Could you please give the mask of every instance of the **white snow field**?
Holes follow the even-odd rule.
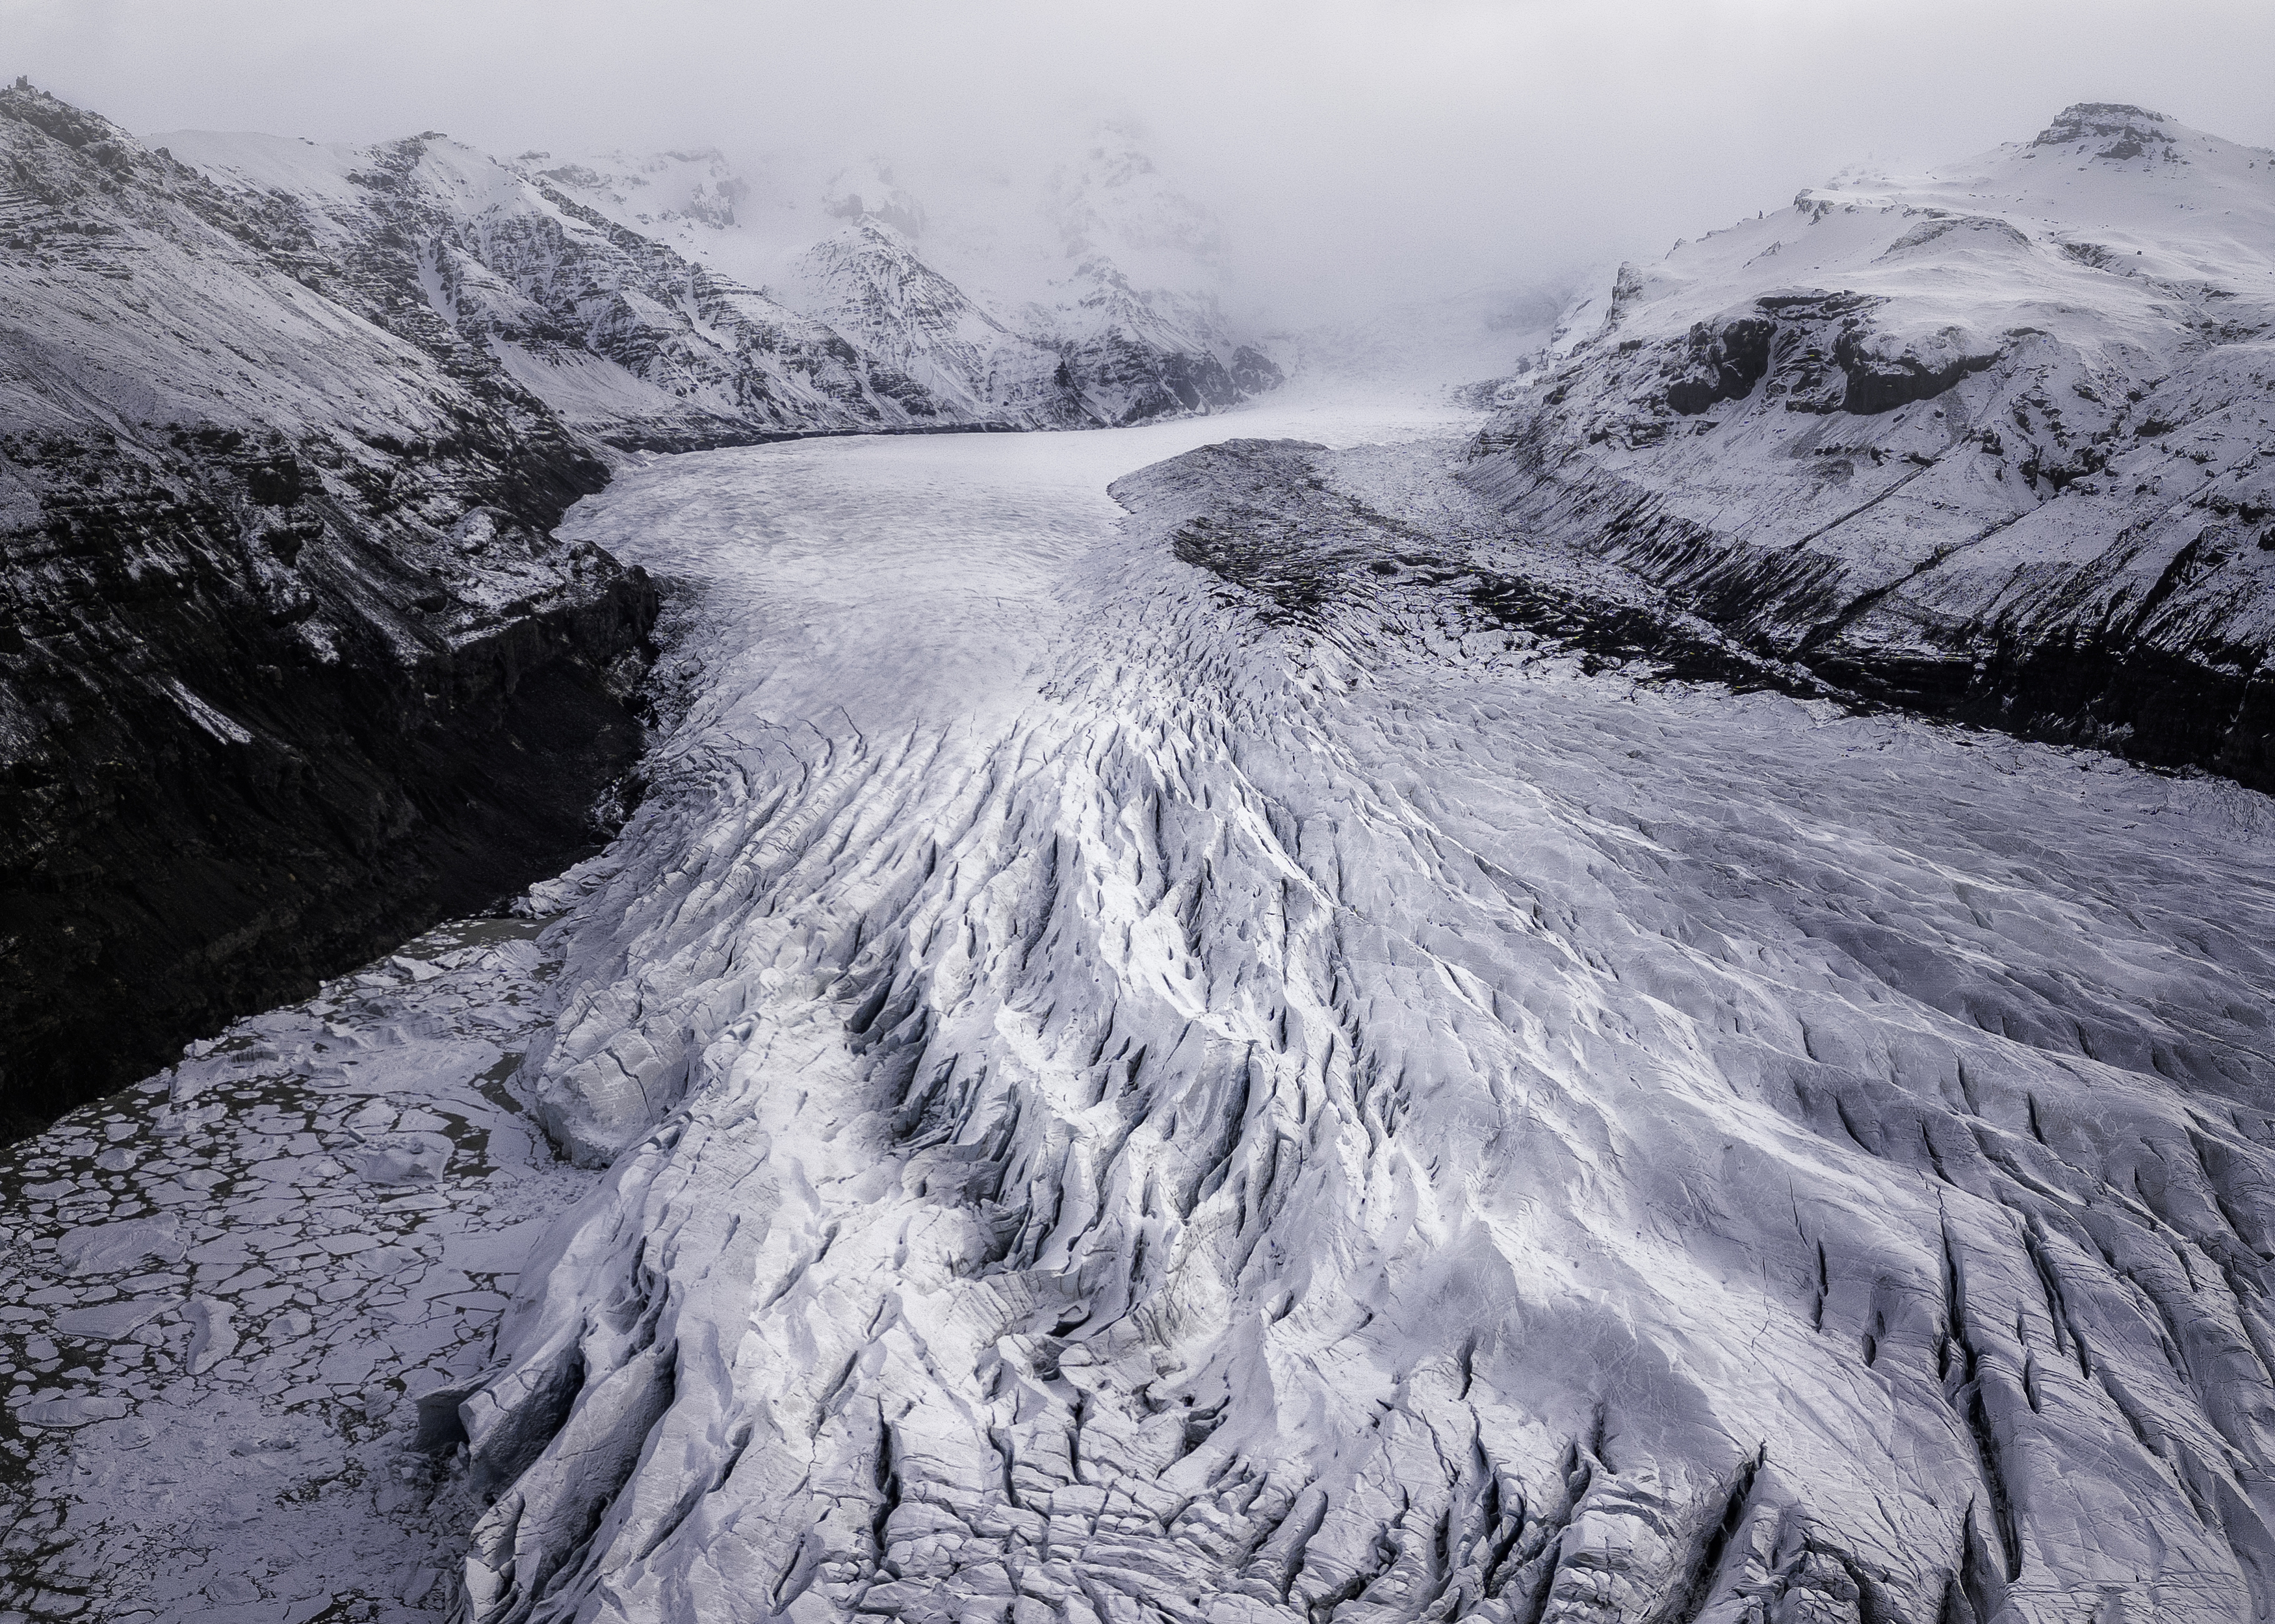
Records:
[[[472,1620],[940,1620],[943,1624],[1389,1624],[1389,1620],[2239,1620],[2275,1609],[2275,1325],[2265,1292],[2275,1247],[2275,807],[2227,784],[1824,704],[1651,682],[1363,593],[1289,617],[1185,562],[1106,495],[1113,479],[1236,430],[1341,444],[1407,441],[1417,510],[1468,500],[1450,478],[1463,418],[1286,404],[1115,434],[827,440],[651,460],[573,511],[563,531],[678,583],[651,795],[545,943],[552,1020],[485,1040],[530,1051],[511,1090],[597,1175],[518,1172],[510,1213],[561,1212],[519,1272],[484,1379],[458,1409],[467,1453],[432,1499],[328,1479],[307,1492],[359,1556],[329,1592],[287,1598],[280,1563],[186,1601],[144,1585],[55,1616],[358,1620],[447,1605]],[[116,1363],[172,1403],[227,1402],[254,1439],[293,1395],[197,1397],[186,1331]],[[34,1422],[33,1504],[126,1507],[123,1467],[76,1476]],[[393,1391],[333,1426],[378,1469],[412,1447],[412,1407]],[[269,1188],[235,1172],[175,1203],[185,1243]],[[463,1588],[414,1589],[459,1511],[474,1523]],[[94,1144],[101,1106],[9,1154],[11,1171]],[[382,1371],[466,1379],[462,1331]],[[451,1163],[435,1222],[480,1231],[480,1190]],[[181,1118],[187,1144],[216,1143],[255,1107],[207,1091],[223,1114]],[[175,1263],[118,1290],[170,1303],[191,1288]],[[219,1449],[169,1467],[191,1483],[253,1469]],[[480,999],[391,1039],[456,1042]],[[34,1288],[71,1266],[26,1239],[13,1258]],[[320,1266],[280,1243],[261,1259],[290,1284]],[[244,1506],[264,1551],[298,1523]],[[449,1445],[449,1397],[428,1404],[430,1445]]]

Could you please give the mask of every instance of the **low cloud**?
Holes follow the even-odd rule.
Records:
[[[1552,283],[1606,259],[1648,253],[1765,207],[1857,159],[1913,166],[2029,137],[2069,101],[2131,100],[2241,141],[2275,143],[2264,65],[2275,57],[2275,9],[2249,3],[1775,4],[1473,4],[1467,0],[1314,0],[1308,4],[1175,0],[1142,5],[879,1],[837,5],[404,0],[384,7],[267,0],[0,0],[0,65],[143,132],[200,126],[366,141],[435,128],[498,152],[718,146],[734,153],[907,154],[977,174],[1036,162],[1100,117],[1137,121],[1165,168],[1227,220],[1243,283],[1293,314],[1326,314],[1452,291]]]

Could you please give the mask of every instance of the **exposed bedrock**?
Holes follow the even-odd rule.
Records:
[[[595,803],[637,761],[641,729],[628,706],[656,602],[646,578],[561,549],[554,590],[453,637],[426,629],[446,608],[443,585],[370,536],[298,509],[310,529],[288,571],[265,531],[245,534],[242,514],[194,485],[178,500],[147,490],[117,500],[49,503],[47,529],[4,535],[11,634],[0,646],[7,748],[0,784],[0,1017],[10,1035],[0,1067],[0,1109],[21,1127],[162,1067],[184,1041],[300,991],[446,914],[472,910],[562,866],[600,837]],[[74,460],[84,476],[102,456],[88,450]]]

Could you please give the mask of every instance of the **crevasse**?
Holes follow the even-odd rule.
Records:
[[[684,698],[644,808],[576,925],[555,1043],[525,1074],[557,1138],[611,1171],[531,1260],[489,1383],[462,1411],[495,1501],[475,1532],[465,1580],[475,1619],[1137,1620],[2073,1618],[2082,1605],[2211,1620],[2264,1613],[2271,1598],[2268,1046],[2271,898],[2264,802],[2106,761],[1769,696],[1645,684],[1478,633],[1437,599],[1357,593],[1291,619],[1187,564],[1100,494],[1112,474],[1207,436],[1188,427],[1129,436],[823,443],[675,458],[580,508],[570,528],[678,583]]]

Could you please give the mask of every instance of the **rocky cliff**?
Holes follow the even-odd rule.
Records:
[[[184,162],[20,82],[0,94],[0,1113],[19,1126],[158,1068],[182,1042],[367,956],[442,910],[469,909],[554,869],[593,837],[587,809],[635,760],[639,728],[626,705],[656,601],[645,576],[550,533],[567,504],[605,482],[606,468],[545,403],[376,262],[333,257],[293,213],[223,191]]]
[[[2068,109],[2035,139],[1917,178],[1851,172],[1777,210],[1676,247],[1658,265],[1624,268],[1592,322],[1564,336],[1478,442],[1469,478],[1526,528],[1591,546],[1753,646],[1862,693],[2034,734],[2100,744],[2150,763],[2208,767],[2262,788],[2275,785],[2275,154],[2238,146],[2135,107],[2085,102]]]

